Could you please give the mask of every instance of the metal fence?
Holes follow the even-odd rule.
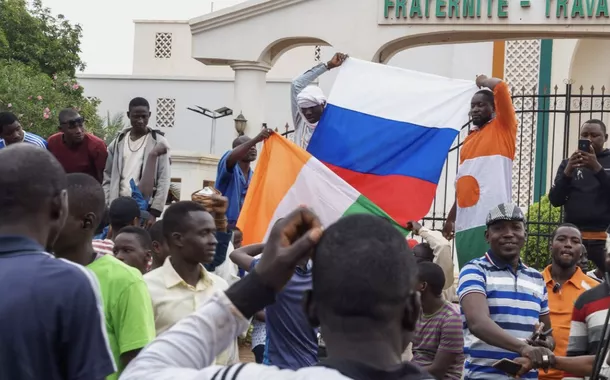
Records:
[[[549,244],[552,231],[558,226],[563,218],[563,209],[552,207],[545,196],[553,182],[559,164],[577,148],[580,126],[589,119],[599,119],[605,122],[610,113],[610,96],[603,85],[601,88],[578,86],[569,82],[561,86],[556,85],[539,93],[537,88],[529,89],[512,89],[512,97],[519,124],[515,159],[513,169],[513,198],[527,213],[527,223],[528,239],[522,254],[525,262],[534,267],[541,268],[549,263]],[[438,230],[442,228],[454,201],[454,182],[459,162],[459,152],[472,124],[464,125],[449,152],[430,211],[423,219],[423,223],[426,227]],[[285,126],[282,135],[290,139],[294,131]]]

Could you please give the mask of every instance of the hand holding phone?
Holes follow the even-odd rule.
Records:
[[[518,375],[522,368],[522,365],[514,361],[507,359],[502,359],[492,364],[493,368],[495,368],[508,374],[514,377]]]

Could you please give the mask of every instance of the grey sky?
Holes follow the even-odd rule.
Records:
[[[89,0],[43,0],[43,4],[51,9],[54,14],[64,14],[71,22],[80,24],[83,28],[83,37],[81,41],[81,55],[87,66],[84,73],[105,74],[130,74],[132,69],[134,19],[171,20],[184,20],[196,17],[210,12],[212,2],[215,10],[240,3],[245,0],[176,0],[172,1],[162,0],[106,0],[102,3]]]

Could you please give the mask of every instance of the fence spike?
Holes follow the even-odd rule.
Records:
[[[580,92],[581,96],[584,90],[584,86],[582,84],[579,88]]]
[[[601,90],[602,90],[602,94],[604,94],[606,89],[605,85],[602,85]]]
[[[595,88],[594,85],[591,85],[590,91],[591,89],[591,94],[593,94]]]
[[[555,85],[554,88],[555,93],[557,93],[558,89],[558,85]]]

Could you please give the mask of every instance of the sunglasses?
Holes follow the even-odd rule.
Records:
[[[85,118],[83,117],[79,117],[71,120],[69,120],[61,124],[68,124],[70,127],[81,126],[84,124],[85,120]]]

